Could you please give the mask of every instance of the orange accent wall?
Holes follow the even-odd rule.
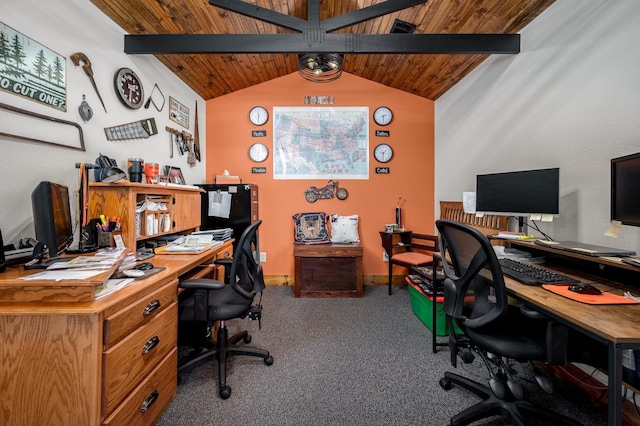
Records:
[[[410,94],[345,73],[338,80],[328,83],[310,83],[294,72],[292,74],[208,101],[206,111],[206,183],[212,183],[215,176],[227,169],[231,175],[240,175],[242,182],[256,184],[259,188],[259,215],[263,222],[260,231],[260,250],[267,253],[267,260],[263,265],[265,275],[290,275],[293,282],[294,271],[292,215],[299,212],[323,211],[328,214],[359,215],[359,230],[361,242],[364,248],[363,275],[386,275],[387,263],[383,261],[379,231],[384,230],[384,223],[395,223],[395,206],[401,197],[405,227],[417,232],[434,233],[434,101]],[[368,106],[370,115],[369,143],[370,167],[368,180],[339,180],[340,186],[348,190],[349,196],[346,200],[324,199],[309,204],[304,197],[304,190],[313,185],[320,187],[326,184],[327,180],[273,180],[273,132],[271,115],[265,126],[253,126],[248,118],[249,109],[256,105],[263,105],[271,113],[273,106],[304,106],[304,96],[334,96],[334,106]],[[390,143],[394,150],[393,160],[383,165],[373,159],[373,147],[382,142]],[[256,142],[265,143],[270,149],[269,157],[264,163],[253,163],[248,156],[249,146]],[[372,117],[374,109],[381,105],[388,106],[394,113],[392,122],[383,128],[375,124]],[[265,166],[267,174],[251,174],[251,168],[255,166]],[[389,130],[391,137],[375,137],[375,129]],[[267,130],[267,137],[251,137],[251,130]],[[376,166],[390,167],[390,174],[375,174]]]

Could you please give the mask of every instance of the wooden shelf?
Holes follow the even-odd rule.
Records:
[[[126,246],[134,250],[146,240],[177,233],[194,231],[200,229],[201,196],[202,188],[186,186],[171,186],[125,182],[112,184],[96,183],[90,184],[88,213],[90,218],[98,217],[102,214],[111,217],[119,217],[120,221],[122,237]],[[148,209],[138,214],[136,210],[137,203],[145,201],[161,204],[163,209],[152,210]]]

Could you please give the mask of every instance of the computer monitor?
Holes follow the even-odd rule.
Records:
[[[640,152],[638,153],[612,159],[611,164],[611,220],[619,221],[626,225],[640,226]]]
[[[477,175],[476,190],[476,211],[486,213],[519,216],[528,216],[532,214],[544,214],[555,215],[559,214],[559,168],[540,169],[498,173]]]
[[[45,244],[49,251],[49,258],[57,258],[70,245],[73,240],[73,228],[70,207],[68,187],[63,185],[47,181],[44,181],[39,183],[32,193],[31,197],[36,240]]]

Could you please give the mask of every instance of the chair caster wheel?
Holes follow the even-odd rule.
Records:
[[[222,390],[221,388],[219,394],[222,399],[227,399],[229,398],[231,393],[231,389],[229,386],[225,386]]]
[[[252,339],[250,335],[246,335],[248,336],[244,337],[243,341],[245,344],[249,344],[250,343]]]
[[[449,390],[452,388],[452,384],[449,378],[441,378],[439,381],[439,385],[445,390]]]
[[[273,358],[274,357],[270,356],[264,359],[264,361],[265,365],[269,366],[273,364]]]

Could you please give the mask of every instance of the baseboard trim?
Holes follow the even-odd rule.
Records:
[[[293,275],[265,275],[265,285],[270,286],[294,286],[295,282],[295,276]],[[363,285],[367,286],[384,286],[388,285],[388,277],[385,275],[363,275]],[[393,285],[404,285],[404,276],[393,276]]]

